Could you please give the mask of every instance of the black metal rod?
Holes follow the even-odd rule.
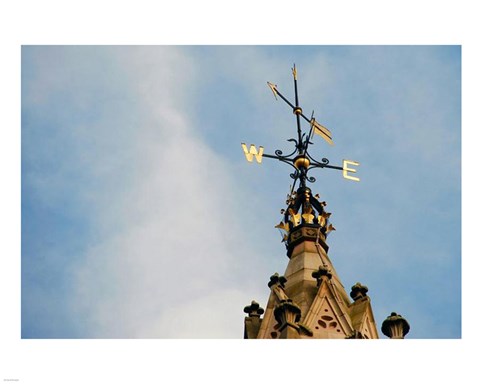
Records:
[[[264,153],[262,156],[265,157],[275,159],[289,164],[296,168],[293,163],[294,159],[290,159],[285,157],[281,157],[273,155],[269,155]],[[309,168],[309,169],[314,168],[328,168],[332,169],[343,170],[343,167],[324,164],[318,163],[313,163]]]
[[[294,112],[296,116],[297,126],[298,140],[299,150],[299,154],[303,154],[303,148],[302,137],[300,121],[299,110],[301,110],[299,106],[298,93],[297,82],[295,66],[293,70],[294,72],[294,81],[295,101],[296,105],[294,111]]]
[[[312,110],[312,115],[309,122],[310,122],[310,128],[305,145],[305,153],[307,153],[308,148],[311,138],[313,130],[313,124],[312,126],[311,122],[313,118],[314,113]]]
[[[294,112],[296,108],[288,99],[286,99],[280,92],[277,88],[275,88],[277,95],[283,100],[291,107]],[[307,118],[303,113],[300,113],[300,116],[304,118],[307,122],[311,123],[311,119]],[[297,100],[297,104],[298,106],[298,102]]]
[[[311,119],[309,119],[302,113],[299,114],[308,122],[311,123]]]
[[[263,157],[271,158],[280,160],[281,158],[278,156],[273,155],[269,155],[264,153],[262,156]],[[289,159],[292,161],[293,163],[293,159]]]
[[[328,168],[332,169],[343,170],[343,167],[338,166],[334,166],[323,164],[315,164],[310,168]]]
[[[277,94],[293,109],[291,110],[295,110],[295,106],[282,95],[278,90],[277,88],[276,90]]]

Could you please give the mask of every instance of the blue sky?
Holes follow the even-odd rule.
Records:
[[[263,145],[266,153],[292,148],[286,140],[295,136],[295,118],[283,101],[276,101],[266,82],[274,82],[285,96],[293,98],[292,65],[297,65],[300,103],[307,115],[314,109],[316,118],[331,130],[335,144],[331,148],[317,136],[311,154],[341,166],[342,158],[358,160],[360,183],[345,181],[337,170],[316,170],[312,190],[327,202],[336,231],[329,236],[329,254],[347,290],[358,281],[368,286],[378,329],[392,310],[404,315],[411,324],[410,338],[461,338],[461,50],[459,46],[23,46],[22,51],[22,182],[21,333],[23,338],[241,338],[243,334],[243,309],[253,298],[265,306],[268,295],[267,278],[275,272],[284,272],[288,260],[276,226],[291,182],[288,167],[267,158],[260,166],[246,162],[239,143]]]

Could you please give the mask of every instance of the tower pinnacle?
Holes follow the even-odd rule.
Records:
[[[245,319],[245,338],[378,338],[378,336],[367,287],[358,283],[353,286],[349,297],[328,256],[329,247],[326,242],[327,235],[335,229],[329,221],[331,214],[325,210],[326,203],[319,200],[320,195],[314,195],[307,184],[316,182],[316,178],[308,174],[314,168],[327,168],[341,170],[345,179],[356,181],[361,179],[351,175],[358,171],[351,166],[359,166],[357,161],[343,160],[343,166],[330,165],[327,157],[317,161],[309,151],[315,133],[320,136],[329,144],[333,145],[331,132],[315,120],[313,111],[310,119],[305,116],[299,102],[296,65],[292,69],[294,81],[295,103],[291,103],[279,90],[276,84],[267,83],[276,98],[280,97],[291,108],[296,120],[297,137],[288,139],[294,146],[293,151],[285,156],[281,150],[275,150],[275,155],[265,154],[263,145],[258,148],[252,144],[249,149],[246,144],[241,143],[247,161],[261,163],[264,157],[278,160],[291,166],[293,170],[290,176],[294,181],[286,200],[286,209],[281,210],[283,218],[275,227],[283,231],[283,241],[286,246],[289,260],[284,275],[273,274],[268,285],[270,295],[265,311],[254,301],[243,310],[249,315]],[[308,133],[302,131],[301,123],[302,119],[309,123]]]

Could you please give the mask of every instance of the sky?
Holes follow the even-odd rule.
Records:
[[[335,145],[330,147],[317,135],[311,153],[316,159],[327,157],[333,165],[341,165],[343,158],[358,161],[359,184],[342,178],[341,172],[326,169],[310,171],[317,181],[309,186],[325,200],[336,230],[328,237],[329,255],[347,291],[358,281],[368,286],[377,327],[393,310],[406,318],[411,326],[410,339],[461,339],[461,46],[27,46],[21,50],[21,338],[89,338],[167,338],[234,339],[243,337],[243,308],[254,299],[266,307],[269,275],[284,272],[288,259],[277,228],[291,182],[289,166],[267,158],[261,165],[246,163],[240,143],[261,145],[272,155],[277,148],[288,154],[293,148],[288,139],[296,136],[296,121],[286,103],[275,99],[266,81],[276,84],[283,95],[293,100],[292,65],[297,65],[300,105],[308,116],[314,109],[316,119],[331,130]]]

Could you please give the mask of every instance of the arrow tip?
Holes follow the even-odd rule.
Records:
[[[276,99],[277,99],[277,94],[276,85],[267,81],[267,85],[269,86],[273,93]]]

